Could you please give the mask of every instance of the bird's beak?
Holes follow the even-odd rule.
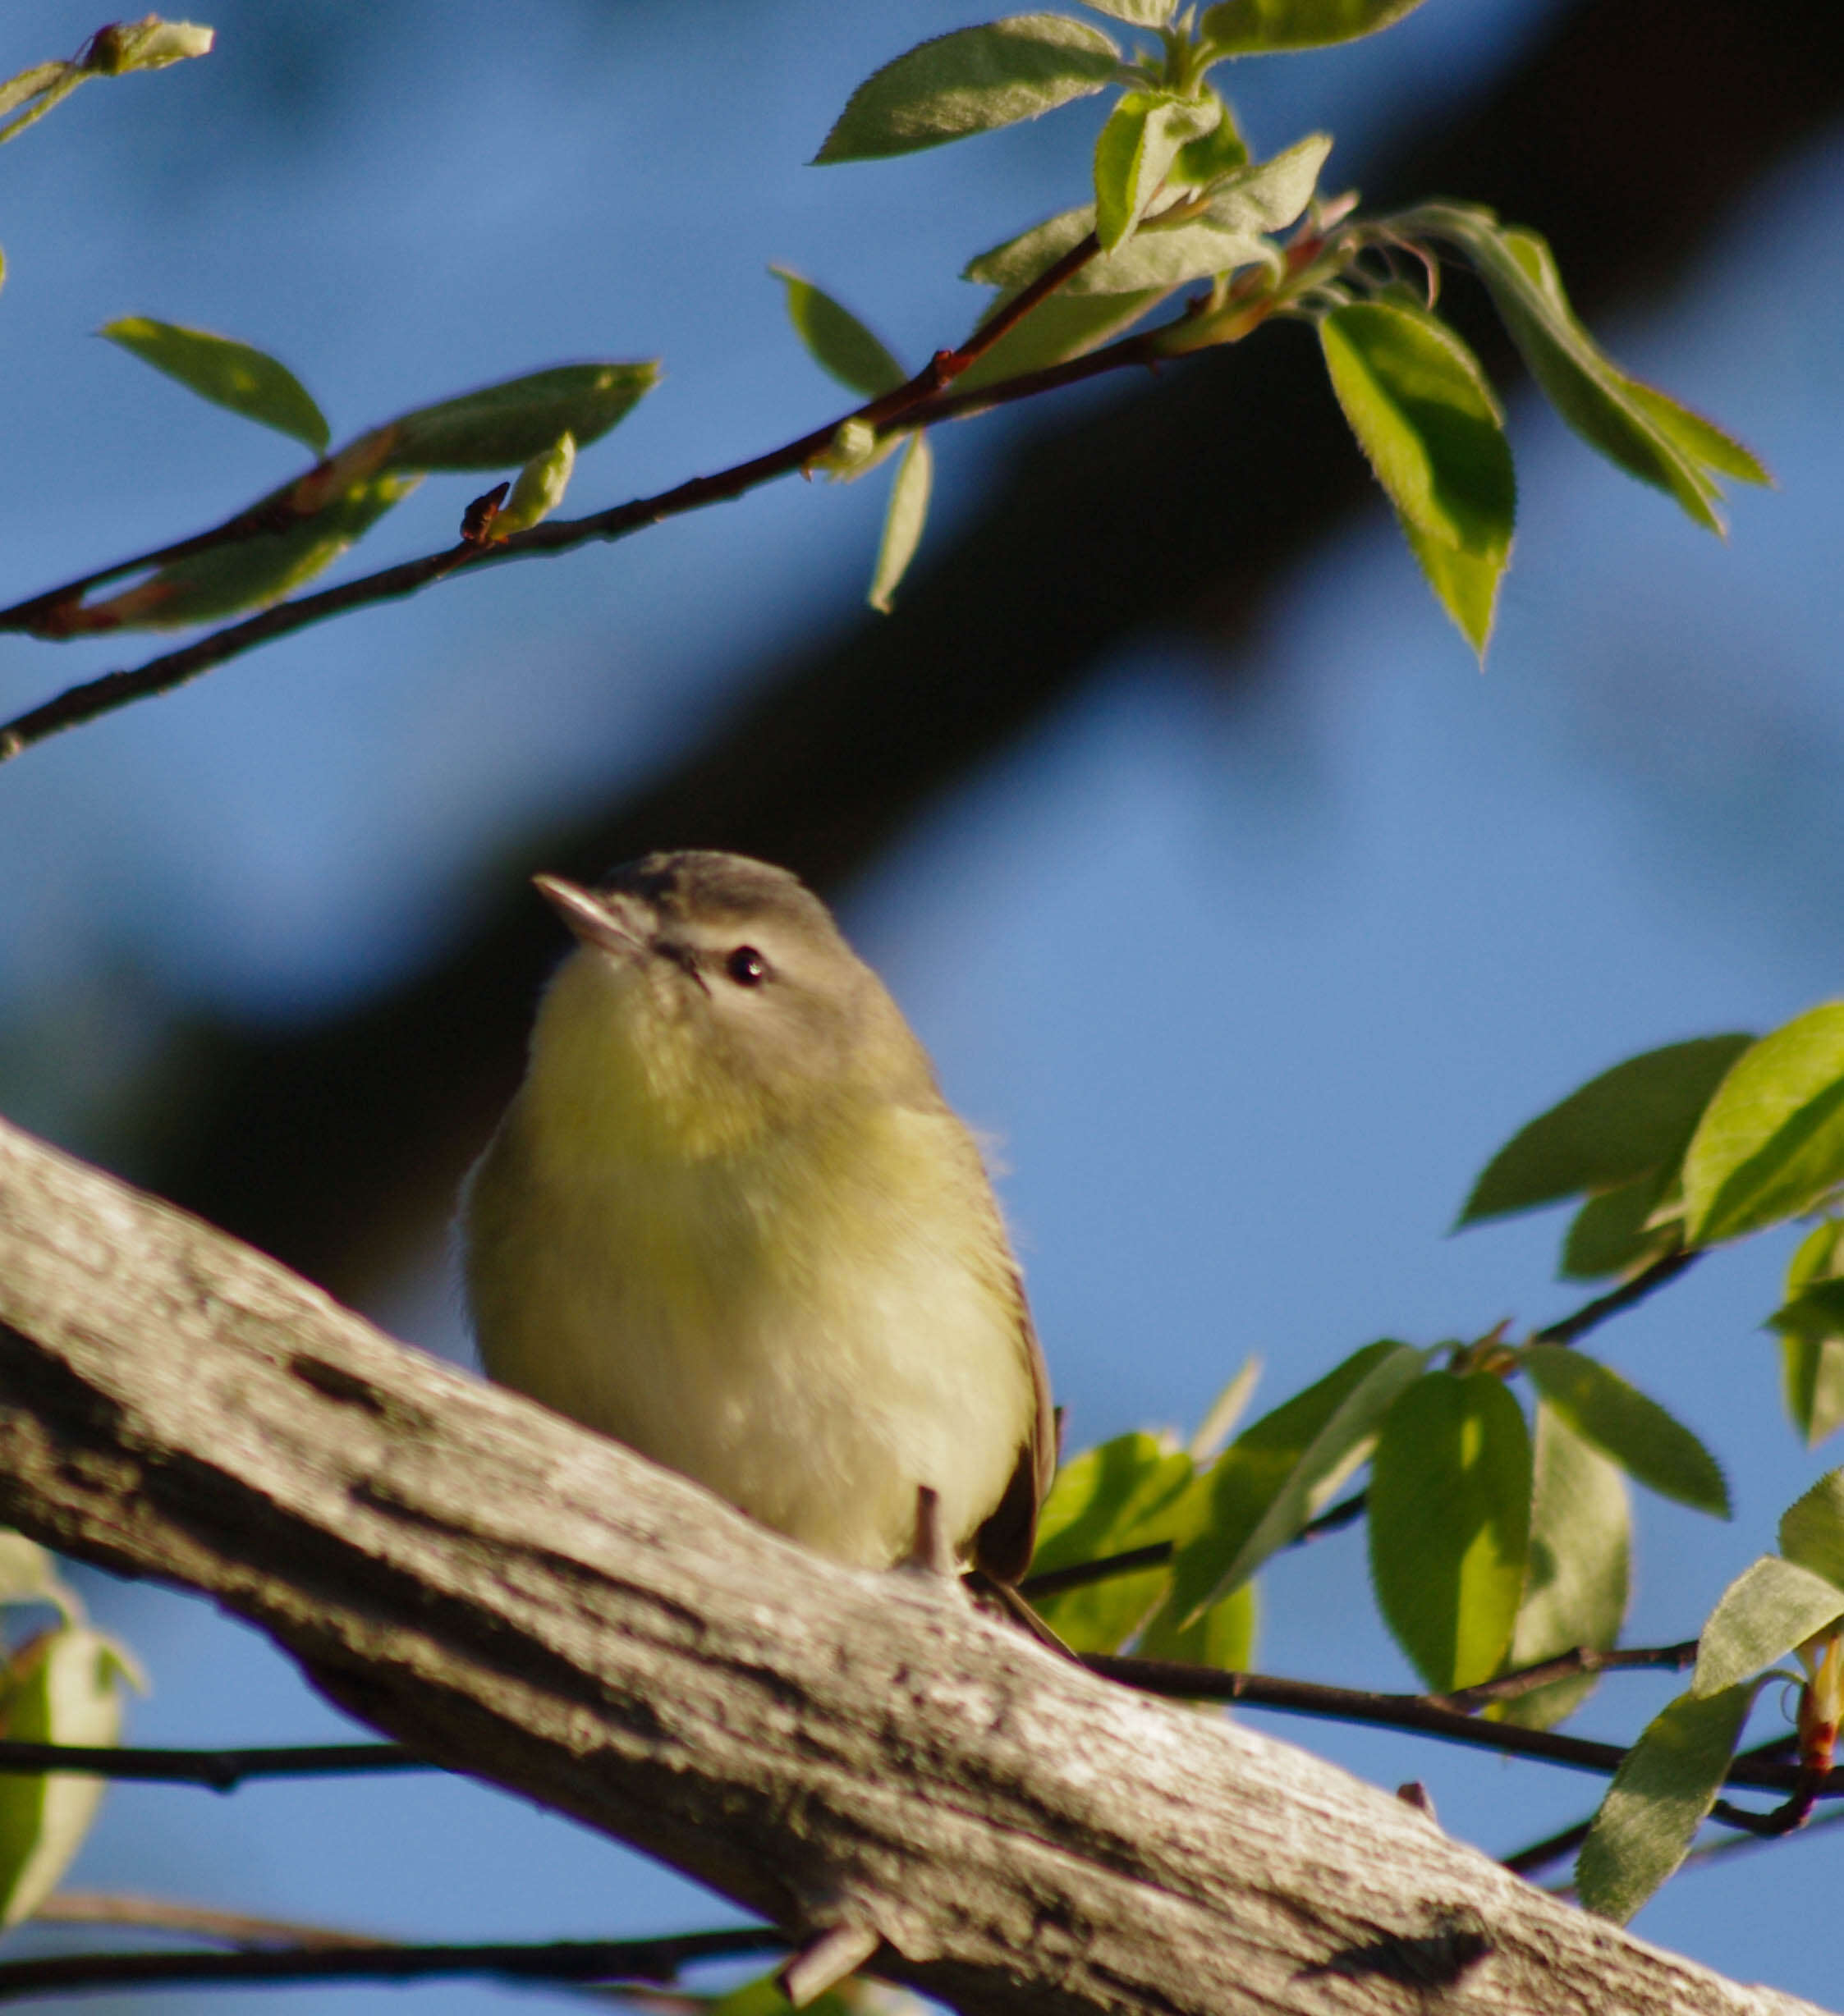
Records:
[[[617,895],[603,896],[560,877],[542,873],[533,877],[534,887],[557,912],[574,936],[585,946],[631,959],[643,949],[647,941],[627,898]]]

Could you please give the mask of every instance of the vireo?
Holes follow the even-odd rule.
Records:
[[[482,1357],[490,1376],[697,1480],[768,1526],[839,1561],[878,1568],[905,1560],[916,1543],[920,1488],[933,1492],[940,1542],[1003,1583],[1024,1573],[1055,1455],[1046,1375],[1014,1260],[977,1146],[943,1100],[925,1052],[877,976],[851,951],[824,905],[787,871],[725,853],[650,855],[590,890],[548,875],[535,882],[579,941],[542,997],[523,1084],[466,1184],[461,1216],[467,1291]]]

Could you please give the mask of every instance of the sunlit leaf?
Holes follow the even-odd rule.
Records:
[[[1392,25],[1420,4],[1420,0],[1221,0],[1206,9],[1200,25],[1201,37],[1216,53],[1226,56],[1268,53],[1322,46],[1363,37]]]
[[[1809,1447],[1817,1445],[1844,1424],[1844,1219],[1827,1218],[1814,1227],[1801,1242],[1787,1269],[1786,1304],[1768,1320],[1781,1340],[1784,1395],[1788,1411]]]
[[[1680,1247],[1682,1242],[1681,1212],[1663,1215],[1659,1208],[1675,1186],[1677,1171],[1673,1162],[1664,1164],[1632,1181],[1589,1197],[1572,1220],[1565,1237],[1560,1271],[1564,1278],[1585,1281],[1632,1273]]]
[[[815,285],[786,267],[773,264],[768,270],[784,282],[789,316],[796,332],[812,358],[835,379],[869,399],[901,387],[907,376],[890,351],[855,315]]]
[[[932,455],[925,431],[914,434],[899,463],[890,495],[869,599],[871,607],[883,613],[890,613],[895,592],[918,548],[925,522],[932,483]]]
[[[1736,1237],[1810,1211],[1844,1181],[1844,1002],[1814,1008],[1755,1044],[1732,1067],[1709,1107],[1684,1157],[1684,1180],[1688,1239],[1700,1246]]]
[[[81,1623],[81,1606],[75,1594],[58,1574],[56,1559],[46,1550],[17,1532],[0,1528],[0,1604],[46,1603],[58,1609],[67,1623]]]
[[[1148,1433],[1133,1432],[1082,1453],[1062,1466],[1039,1518],[1039,1537],[1031,1572],[1039,1573],[1099,1560],[1169,1536],[1171,1517],[1192,1476],[1191,1459]],[[1169,1586],[1170,1567],[1160,1567],[1032,1601],[1046,1620],[1075,1651],[1115,1651],[1143,1623]]]
[[[1720,1466],[1700,1439],[1656,1403],[1596,1360],[1568,1346],[1534,1345],[1518,1352],[1518,1362],[1544,1398],[1575,1430],[1626,1471],[1637,1482],[1668,1498],[1719,1517],[1730,1517],[1728,1491]]]
[[[1204,1611],[1186,1627],[1177,1627],[1172,1611],[1162,1608],[1134,1649],[1147,1658],[1169,1660],[1233,1671],[1246,1671],[1253,1668],[1259,1620],[1257,1584],[1246,1581]]]
[[[487,470],[515,467],[545,451],[567,431],[581,449],[607,433],[659,380],[656,362],[587,364],[561,366],[503,382],[405,414],[379,432],[388,435],[388,467],[421,470]]]
[[[331,437],[328,424],[314,401],[292,373],[278,360],[250,346],[204,331],[137,316],[120,318],[104,326],[99,333],[210,401],[304,442],[317,456],[325,454]]]
[[[1631,1505],[1622,1469],[1578,1435],[1553,1409],[1540,1402],[1536,1410],[1532,1514],[1528,1570],[1505,1666],[1516,1671],[1581,1647],[1604,1648],[1615,1643],[1626,1614],[1630,1585]],[[1493,1713],[1519,1726],[1549,1728],[1574,1711],[1594,1688],[1596,1676],[1585,1675],[1561,1680],[1501,1705]]]
[[[1782,1515],[1777,1534],[1778,1546],[1787,1560],[1844,1588],[1844,1470],[1834,1469],[1820,1478]]]
[[[1362,1349],[1319,1381],[1251,1425],[1192,1486],[1178,1510],[1180,1537],[1171,1601],[1176,1628],[1182,1629],[1207,1606],[1250,1578],[1277,1549],[1289,1543],[1320,1504],[1323,1492],[1360,1459],[1385,1409],[1426,1362],[1424,1352],[1385,1340]]]
[[[884,157],[920,149],[1026,120],[1100,89],[1120,74],[1119,52],[1103,32],[1064,16],[1039,12],[957,30],[924,43],[883,67],[856,88],[814,159],[820,163]]]
[[[1743,1034],[1727,1034],[1666,1046],[1616,1065],[1522,1128],[1485,1167],[1461,1211],[1458,1226],[1537,1207],[1576,1194],[1613,1189],[1680,1161],[1715,1089],[1753,1038]]]
[[[1104,251],[1111,250],[1129,235],[1164,185],[1177,155],[1186,144],[1201,138],[1216,121],[1216,108],[1149,91],[1123,93],[1097,139],[1094,168],[1096,202],[1095,233]]]
[[[82,1626],[66,1626],[32,1640],[12,1656],[0,1681],[0,1727],[9,1739],[78,1746],[112,1746],[120,1735],[122,1684],[140,1683],[122,1648],[99,1633]],[[47,1775],[0,1775],[0,1925],[11,1926],[30,1916],[57,1882],[88,1832],[105,1786],[101,1778],[56,1772]]]
[[[525,464],[493,522],[495,532],[506,536],[542,522],[562,502],[573,472],[576,456],[575,438],[567,432],[548,448]]]
[[[1216,92],[1206,89],[1204,101],[1217,108],[1217,123],[1182,148],[1172,163],[1167,181],[1174,187],[1207,188],[1250,164],[1250,153],[1229,107]]]
[[[1158,288],[1132,293],[1075,297],[1061,291],[1045,299],[954,383],[957,392],[966,392],[1016,378],[1088,353],[1124,334],[1170,295],[1171,289]]]
[[[1715,1694],[1774,1663],[1844,1613],[1844,1589],[1827,1576],[1777,1555],[1757,1558],[1725,1591],[1700,1633],[1698,1656],[1691,1690],[1700,1698]]]
[[[1168,23],[1175,11],[1179,0],[1082,0],[1083,4],[1099,12],[1133,25],[1157,28]]]
[[[1679,1866],[1720,1789],[1759,1688],[1739,1684],[1711,1697],[1682,1694],[1652,1720],[1620,1766],[1581,1849],[1576,1867],[1576,1889],[1586,1909],[1619,1923],[1626,1922]]]
[[[1523,1412],[1501,1379],[1489,1374],[1459,1374],[1430,1372],[1403,1391],[1384,1417],[1371,1459],[1368,1520],[1372,1578],[1383,1618],[1429,1687],[1442,1693],[1476,1684],[1498,1670],[1511,1642],[1527,1566],[1532,1490],[1532,1450]]]

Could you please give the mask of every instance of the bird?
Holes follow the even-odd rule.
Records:
[[[880,978],[850,947],[826,906],[790,871],[730,853],[693,850],[651,853],[589,887],[547,873],[534,882],[576,940],[542,994],[522,1083],[464,1187],[460,1227],[466,1294],[488,1376],[696,1481],[771,1529],[845,1565],[961,1568],[1007,1591],[1025,1574],[1057,1459],[1048,1377],[1016,1259],[979,1146],[943,1097],[929,1058]]]

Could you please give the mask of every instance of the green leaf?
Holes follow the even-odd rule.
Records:
[[[1706,1107],[1730,1067],[1754,1040],[1747,1035],[1729,1034],[1669,1045],[1624,1061],[1596,1078],[1524,1127],[1493,1159],[1478,1180],[1461,1213],[1456,1228],[1528,1210],[1585,1191],[1612,1190],[1680,1161]]]
[[[145,580],[81,612],[85,630],[178,627],[217,619],[276,602],[324,570],[388,509],[415,488],[420,477],[383,474],[360,480],[311,515],[284,521],[281,529],[252,529],[247,535],[163,567]],[[262,502],[283,509],[297,486],[291,484]]]
[[[494,532],[503,537],[542,522],[562,502],[574,470],[576,447],[573,436],[566,432],[550,447],[528,461],[520,473],[505,502],[493,521]]]
[[[1064,290],[1069,296],[1117,295],[1149,289],[1167,291],[1190,281],[1261,261],[1268,256],[1263,234],[1282,229],[1297,218],[1310,200],[1332,142],[1328,135],[1314,135],[1269,160],[1222,178],[1200,207],[1180,205],[1172,222],[1154,217],[1113,251],[1093,259],[1071,277]],[[1027,286],[1094,228],[1094,208],[1086,206],[1061,214],[973,260],[963,277],[1012,292]]]
[[[86,1627],[66,1626],[32,1640],[11,1657],[0,1685],[0,1723],[9,1739],[88,1746],[111,1746],[119,1739],[122,1682],[140,1684],[131,1660],[114,1642]],[[98,1777],[57,1773],[41,1776],[0,1775],[0,1926],[12,1926],[31,1916],[61,1878],[88,1831],[105,1786]]]
[[[1667,1163],[1626,1184],[1589,1197],[1576,1215],[1565,1237],[1560,1272],[1565,1279],[1587,1281],[1635,1272],[1681,1245],[1681,1213],[1662,1214],[1660,1207],[1676,1184],[1676,1164]]]
[[[1727,1587],[1702,1629],[1690,1690],[1701,1698],[1716,1694],[1773,1664],[1844,1614],[1844,1589],[1828,1577],[1777,1555],[1759,1557]]]
[[[1044,300],[954,383],[957,392],[970,391],[1010,379],[1089,352],[1125,332],[1170,295],[1170,288],[1157,288],[1131,293],[1075,297],[1061,291]]]
[[[1344,413],[1399,518],[1438,598],[1482,655],[1489,634],[1498,580],[1509,555],[1516,511],[1516,479],[1498,403],[1475,358],[1457,336],[1424,309],[1367,300],[1334,309],[1321,318],[1319,332],[1328,373]]]
[[[1499,410],[1477,360],[1454,333],[1428,313],[1386,304],[1359,301],[1330,311],[1320,322],[1320,335],[1333,383],[1350,422],[1391,500],[1405,520],[1447,546],[1502,561],[1510,548],[1515,507],[1515,483]]]
[[[1201,1466],[1214,1460],[1228,1441],[1253,1395],[1264,1368],[1259,1356],[1250,1354],[1207,1410],[1188,1446],[1193,1462]]]
[[[1690,460],[1731,479],[1759,486],[1773,487],[1772,473],[1742,444],[1713,423],[1654,387],[1622,373],[1627,393],[1667,438],[1677,444]]]
[[[0,116],[24,106],[26,109],[0,129],[0,144],[11,140],[91,76],[122,75],[135,70],[155,69],[209,53],[213,44],[213,30],[187,22],[167,22],[152,14],[137,21],[113,23],[96,32],[76,62],[51,61],[37,64],[0,83]]]
[[[1066,16],[1040,12],[952,32],[925,42],[886,65],[856,88],[815,158],[816,163],[888,157],[1003,127],[1100,90],[1120,75],[1119,51],[1102,31]]]
[[[1557,1411],[1540,1401],[1536,1409],[1532,1511],[1528,1571],[1504,1666],[1518,1670],[1582,1646],[1606,1648],[1615,1643],[1625,1616],[1630,1588],[1631,1505],[1622,1470],[1574,1431]],[[1488,1711],[1500,1719],[1523,1727],[1550,1728],[1575,1711],[1594,1689],[1595,1675],[1585,1675],[1554,1683]]]
[[[658,364],[650,362],[569,364],[522,376],[402,415],[388,425],[391,442],[384,466],[420,470],[493,470],[522,464],[549,448],[567,431],[581,448],[608,433],[658,382]]]
[[[1081,0],[1090,9],[1133,25],[1155,28],[1168,24],[1176,9],[1177,0]]]
[[[1171,1518],[1193,1475],[1190,1459],[1150,1434],[1133,1432],[1083,1453],[1062,1466],[1040,1515],[1039,1542],[1031,1567],[1034,1574],[1099,1559],[1169,1536]],[[1169,1567],[1156,1568],[1034,1601],[1045,1620],[1075,1651],[1115,1651],[1131,1636],[1162,1597],[1171,1578]]]
[[[932,483],[932,454],[924,430],[915,433],[898,465],[892,488],[869,599],[870,607],[885,614],[891,612],[893,595],[918,548],[926,518]]]
[[[1384,1620],[1431,1689],[1443,1693],[1476,1684],[1498,1670],[1513,1633],[1528,1559],[1533,1471],[1530,1435],[1521,1409],[1499,1378],[1487,1373],[1459,1375],[1442,1372],[1425,1375],[1399,1395],[1383,1422],[1371,1462],[1368,1520],[1372,1578]]]
[[[1844,1180],[1844,1002],[1813,1009],[1753,1045],[1730,1071],[1710,1103],[1685,1155],[1684,1175],[1688,1237],[1694,1245],[1711,1245],[1810,1211]]]
[[[16,1532],[0,1528],[0,1604],[46,1603],[58,1608],[67,1623],[76,1624],[82,1622],[81,1606],[75,1593],[58,1574],[54,1557],[46,1550]]]
[[[869,399],[878,396],[905,383],[906,376],[893,355],[874,334],[846,309],[808,280],[784,266],[771,265],[768,270],[785,283],[788,314],[798,336],[814,360],[835,379]]]
[[[1809,1447],[1823,1441],[1844,1422],[1844,1281],[1837,1278],[1844,1264],[1844,1219],[1821,1221],[1800,1244],[1787,1270],[1787,1303],[1768,1320],[1780,1337],[1784,1394],[1788,1412]]]
[[[1167,181],[1172,187],[1209,188],[1250,164],[1250,153],[1229,107],[1216,92],[1205,89],[1204,102],[1218,108],[1218,121],[1199,138],[1190,140],[1181,149],[1172,164]]]
[[[1170,1603],[1176,1628],[1183,1629],[1205,1608],[1248,1579],[1273,1553],[1291,1541],[1336,1483],[1360,1459],[1379,1418],[1406,1382],[1419,1377],[1426,1354],[1404,1345],[1384,1340],[1363,1348],[1314,1385],[1252,1424],[1191,1487],[1177,1510],[1174,1529],[1179,1538]]]
[[[1149,1658],[1182,1661],[1230,1671],[1247,1671],[1252,1668],[1259,1620],[1259,1605],[1255,1583],[1244,1582],[1186,1627],[1177,1628],[1170,1609],[1160,1610],[1135,1648],[1139,1655]]]
[[[1504,570],[1504,561],[1493,557],[1475,555],[1446,544],[1417,527],[1398,520],[1406,543],[1438,601],[1483,663],[1493,626],[1499,587]]]
[[[1223,0],[1205,10],[1200,26],[1200,37],[1218,57],[1268,53],[1319,47],[1364,37],[1392,25],[1420,4],[1420,0]]]
[[[1547,243],[1534,231],[1500,226],[1490,211],[1476,206],[1437,203],[1412,213],[1415,227],[1462,245],[1492,296],[1495,307],[1535,380],[1562,416],[1591,445],[1635,477],[1667,492],[1693,519],[1718,534],[1725,528],[1713,505],[1720,494],[1706,461],[1691,449],[1694,432],[1680,424],[1662,424],[1655,407],[1637,395],[1633,381],[1603,354],[1572,313]],[[1745,453],[1724,437],[1726,458]]]
[[[1777,1540],[1781,1551],[1789,1561],[1844,1588],[1844,1470],[1835,1469],[1821,1478],[1782,1514]]]
[[[1205,135],[1215,122],[1210,106],[1155,92],[1137,91],[1122,94],[1097,139],[1094,167],[1096,205],[1094,231],[1104,251],[1112,250],[1131,233],[1164,184],[1181,148]]]
[[[1626,1471],[1637,1482],[1668,1498],[1718,1517],[1730,1517],[1728,1491],[1720,1465],[1697,1437],[1657,1404],[1599,1362],[1570,1347],[1534,1344],[1517,1352],[1517,1361],[1543,1397],[1575,1430]]]
[[[118,318],[98,332],[212,402],[304,442],[318,456],[324,456],[331,438],[327,421],[304,387],[281,362],[250,346],[203,331],[138,316]]]
[[[1681,1694],[1649,1723],[1617,1771],[1580,1850],[1576,1868],[1577,1892],[1585,1909],[1624,1924],[1679,1866],[1718,1794],[1755,1699],[1758,1687],[1742,1684],[1708,1698]]]

